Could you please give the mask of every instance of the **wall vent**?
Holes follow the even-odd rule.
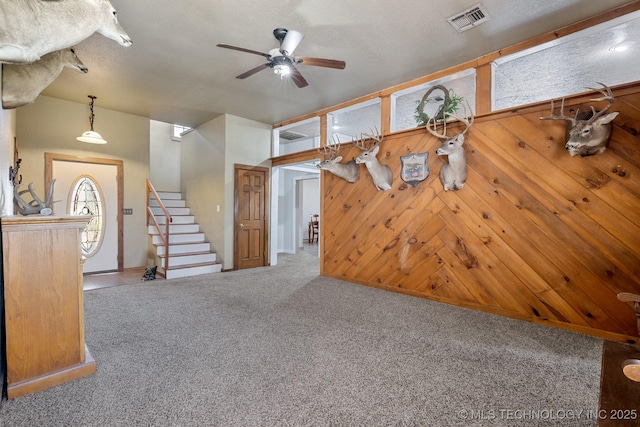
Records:
[[[470,29],[490,19],[483,6],[479,3],[474,6],[447,19],[447,20],[459,33]]]
[[[289,141],[308,137],[308,135],[292,131],[286,130],[285,131],[281,131],[279,134],[279,138],[282,139],[289,140]]]

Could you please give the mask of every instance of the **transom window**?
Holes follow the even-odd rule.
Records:
[[[101,246],[104,235],[104,227],[105,225],[103,195],[98,183],[91,177],[86,174],[77,178],[72,186],[71,193],[69,199],[69,213],[72,215],[90,215],[91,219],[85,229],[81,234],[81,246],[83,255],[88,258],[97,253]]]
[[[181,141],[181,137],[186,134],[194,130],[193,129],[193,128],[181,125],[173,124],[171,130],[171,139],[175,141]]]
[[[640,10],[571,34],[498,59],[493,62],[494,83],[493,100],[493,110],[500,110],[555,98],[559,98],[587,91],[592,87],[600,87],[599,82],[612,86],[636,81],[640,72],[640,62],[638,58],[638,42],[640,35]]]

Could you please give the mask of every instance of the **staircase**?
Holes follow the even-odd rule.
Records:
[[[151,221],[148,226],[148,232],[151,236],[152,243],[155,247],[159,273],[169,279],[217,272],[221,272],[221,264],[216,261],[216,253],[211,251],[211,246],[200,229],[189,209],[179,193],[162,192],[157,193],[172,219],[169,228],[169,265],[167,270],[166,248],[158,230]],[[159,224],[164,231],[167,219],[155,198],[150,197],[149,206]]]

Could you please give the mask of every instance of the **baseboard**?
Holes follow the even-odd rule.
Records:
[[[96,363],[86,347],[85,348],[85,360],[77,364],[55,372],[50,373],[12,384],[8,384],[7,389],[7,398],[11,399],[50,388],[54,386],[78,379],[92,374],[96,372]]]

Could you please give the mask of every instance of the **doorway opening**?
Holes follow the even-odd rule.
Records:
[[[314,254],[320,263],[320,250],[322,243],[322,219],[319,215],[320,232],[318,234],[319,239],[311,243],[309,233],[309,227],[312,216],[321,214],[320,198],[320,170],[316,167],[317,161],[310,161],[306,162],[272,168],[272,232],[271,265],[277,265],[277,253],[295,254],[301,251],[308,251]]]

